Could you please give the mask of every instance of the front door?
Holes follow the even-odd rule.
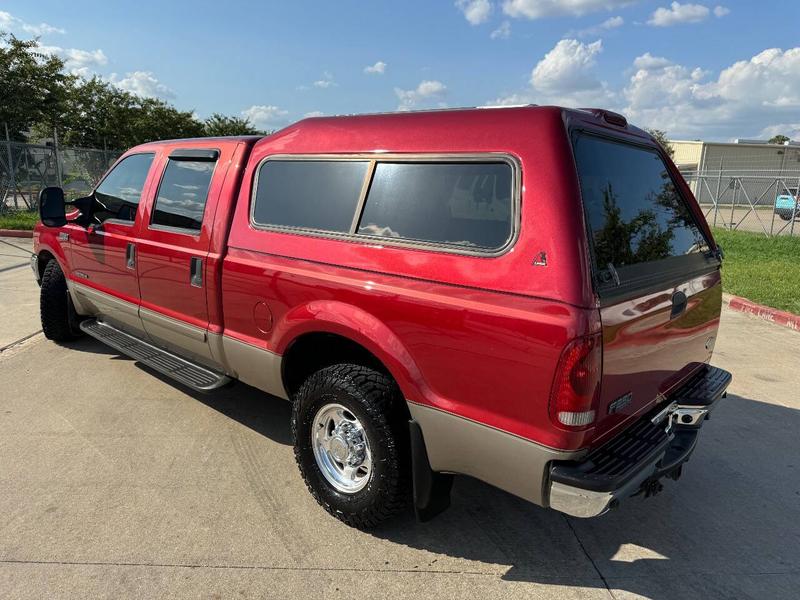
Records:
[[[81,312],[95,315],[123,329],[136,333],[142,333],[142,326],[138,315],[139,297],[134,251],[136,232],[144,210],[139,201],[146,197],[153,179],[149,175],[155,154],[151,153],[140,153],[126,156],[115,165],[104,178],[93,193],[95,200],[92,225],[88,228],[75,224],[68,225],[67,229],[70,239],[72,269],[69,276],[74,291],[76,304]]]
[[[157,169],[161,176],[153,202],[147,208],[136,249],[141,304],[140,315],[146,332],[157,344],[211,366],[217,365],[208,340],[209,315],[206,295],[212,273],[207,266],[215,208],[229,160],[228,151],[211,148],[188,147],[167,149],[159,161]]]

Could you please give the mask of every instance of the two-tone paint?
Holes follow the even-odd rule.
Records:
[[[575,458],[620,430],[689,374],[683,365],[707,362],[718,321],[721,290],[718,271],[674,284],[647,296],[603,305],[595,294],[569,131],[573,127],[591,128],[656,148],[655,142],[636,128],[612,126],[598,113],[543,107],[514,108],[307,119],[265,138],[186,140],[145,144],[126,153],[153,152],[155,157],[134,224],[109,223],[94,232],[73,223],[55,231],[37,227],[36,253],[57,259],[68,277],[76,308],[86,314],[101,314],[175,351],[181,351],[265,391],[288,399],[281,358],[306,335],[330,333],[358,344],[381,362],[399,384],[413,418],[420,423],[433,470],[469,474],[545,506],[547,466],[551,460]],[[257,167],[272,156],[337,155],[425,157],[436,155],[509,156],[516,166],[518,217],[512,243],[494,256],[481,256],[354,236],[334,237],[305,232],[272,230],[256,227],[250,220]],[[604,340],[606,378],[597,424],[579,431],[554,426],[548,407],[554,372],[564,346],[576,337],[601,332]],[[214,148],[220,152],[201,231],[194,235],[149,226],[156,190],[171,151],[190,148]],[[690,298],[680,323],[669,319],[668,298],[679,289]],[[194,256],[204,261],[203,287],[191,289],[188,262]],[[606,410],[624,389],[637,399],[606,415]],[[126,267],[124,249],[128,243],[136,244],[136,269]],[[630,358],[639,354],[650,358],[632,368]],[[661,372],[653,378],[631,376],[645,370]],[[68,245],[55,238],[61,231],[71,236]],[[619,372],[625,375],[619,386],[612,380]],[[678,177],[685,198],[693,197]]]

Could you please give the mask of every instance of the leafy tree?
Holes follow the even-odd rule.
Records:
[[[782,134],[778,134],[769,139],[768,142],[772,144],[783,144],[786,142],[791,141],[789,137]]]
[[[647,129],[647,131],[661,146],[670,158],[674,158],[674,149],[669,142],[667,138],[667,134],[665,131],[656,129]]]
[[[51,125],[63,117],[69,90],[75,78],[63,72],[64,64],[59,58],[38,52],[38,40],[20,40],[11,34],[0,32],[0,95],[0,127],[7,126],[12,139],[23,140],[25,132],[36,123]]]
[[[204,135],[209,136],[255,135],[263,133],[252,126],[250,119],[231,116],[226,116],[219,113],[214,113],[204,121]]]

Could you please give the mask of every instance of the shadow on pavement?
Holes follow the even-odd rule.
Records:
[[[800,411],[729,394],[705,426],[697,448],[678,482],[666,481],[664,491],[652,499],[630,498],[617,510],[595,519],[581,520],[535,506],[471,478],[457,477],[450,509],[429,523],[417,524],[410,511],[368,535],[420,550],[508,568],[503,579],[557,585],[620,589],[650,598],[702,597],[794,597],[800,574],[800,458],[797,442],[800,425]],[[286,445],[291,444],[289,403],[239,383],[205,395],[187,390],[194,399],[270,439]],[[91,340],[80,340],[71,347],[86,352],[118,354]],[[147,371],[175,386],[173,381],[145,367]],[[435,558],[427,566],[435,569]]]

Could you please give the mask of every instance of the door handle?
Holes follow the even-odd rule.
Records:
[[[676,291],[672,297],[672,307],[671,312],[670,319],[673,319],[685,312],[687,305],[688,301],[687,297],[685,293],[681,291]]]
[[[129,242],[126,247],[126,267],[129,269],[134,270],[136,266],[136,262],[135,243]]]
[[[195,287],[202,287],[203,281],[203,276],[202,272],[203,262],[201,258],[197,257],[191,257],[190,264],[190,284]]]

